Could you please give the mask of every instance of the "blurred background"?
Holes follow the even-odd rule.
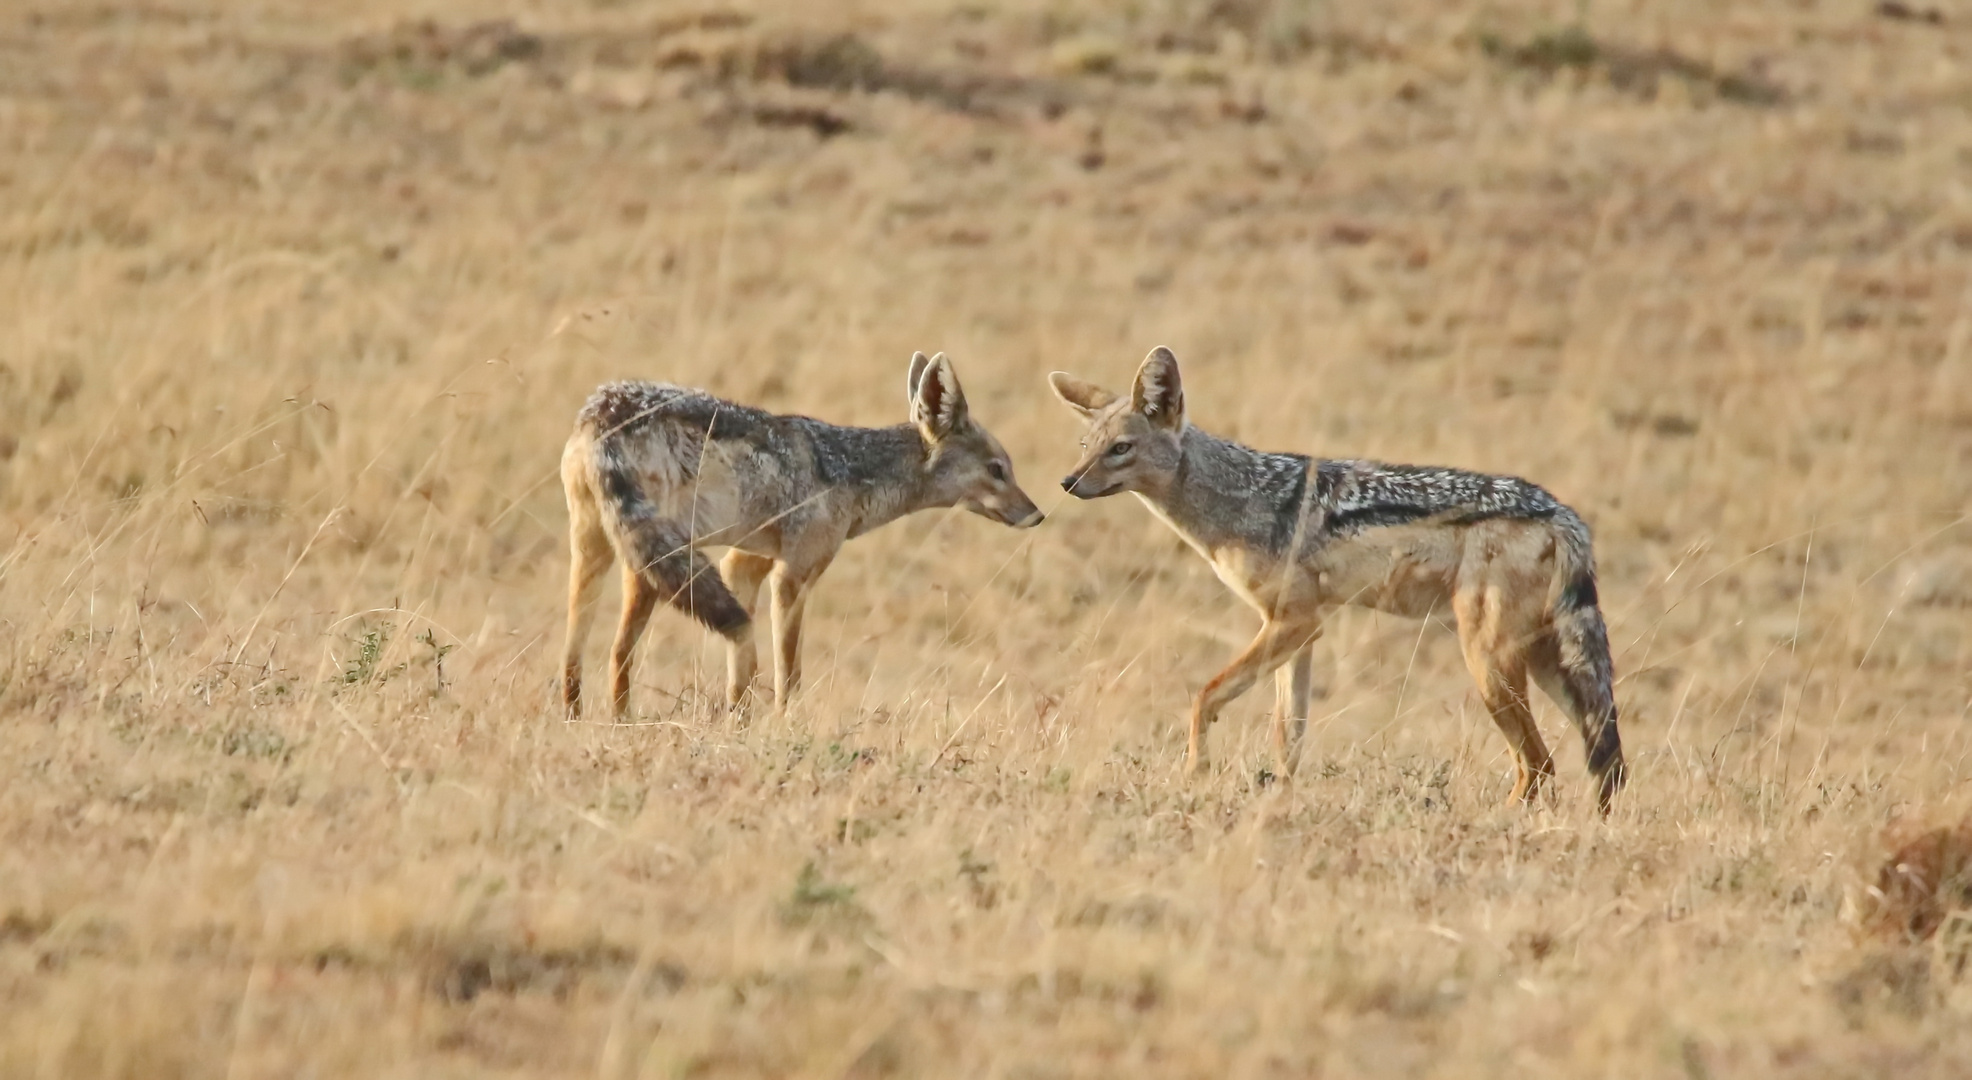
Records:
[[[1972,894],[1872,930],[1884,829],[1961,814],[1972,680],[1972,11],[1863,1],[1332,4],[1315,0],[385,3],[181,3],[12,5],[0,17],[0,760],[1,1061],[23,1075],[318,1074],[923,1075],[956,1061],[983,1075],[1429,1073],[1601,1067],[1633,1075],[1963,1067],[1965,997],[1932,930]],[[1499,812],[1511,766],[1443,628],[1345,611],[1322,640],[1304,776],[1286,792],[1264,775],[1265,688],[1228,711],[1217,776],[1187,789],[1176,776],[1188,699],[1251,635],[1253,616],[1140,505],[1061,498],[1080,428],[1043,382],[1057,368],[1121,389],[1154,344],[1181,356],[1193,423],[1266,449],[1450,465],[1527,476],[1581,511],[1595,528],[1634,790],[1609,827],[1591,820],[1578,744],[1542,701],[1562,793],[1548,810]],[[787,715],[735,719],[716,706],[724,657],[694,625],[660,614],[642,648],[630,723],[564,725],[553,699],[567,560],[557,461],[576,409],[598,381],[648,377],[847,424],[902,423],[912,350],[944,351],[1050,521],[1020,534],[957,512],[920,515],[847,546],[810,604],[807,693]]]

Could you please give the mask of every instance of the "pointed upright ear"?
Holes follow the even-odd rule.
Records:
[[[1065,372],[1057,371],[1049,375],[1050,386],[1058,397],[1073,410],[1084,418],[1088,418],[1115,402],[1116,395],[1094,384],[1079,379]]]
[[[967,416],[966,400],[952,364],[942,351],[931,358],[918,376],[911,402],[911,418],[927,441],[934,442],[944,439],[964,423]]]
[[[930,361],[921,351],[915,351],[909,365],[907,377],[907,401],[915,401],[919,382]]]
[[[1181,430],[1185,422],[1185,404],[1177,359],[1169,349],[1159,346],[1150,353],[1137,372],[1132,395],[1132,407],[1157,426],[1174,431]]]

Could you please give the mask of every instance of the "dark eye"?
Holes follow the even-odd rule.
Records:
[[[1008,478],[1006,468],[998,461],[991,461],[986,465],[986,470],[990,478],[997,482],[1005,482]]]
[[[1133,448],[1133,444],[1127,440],[1123,440],[1115,443],[1109,447],[1107,452],[1110,457],[1121,457],[1128,454]]]

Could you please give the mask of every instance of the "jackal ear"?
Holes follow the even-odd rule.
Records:
[[[921,351],[915,351],[911,359],[907,376],[907,401],[915,401],[919,382],[930,361]]]
[[[1174,431],[1182,429],[1185,422],[1185,402],[1176,356],[1167,348],[1160,346],[1152,351],[1140,367],[1135,380],[1132,395],[1133,408],[1151,421],[1153,425]]]
[[[935,442],[948,436],[964,422],[967,416],[966,400],[952,364],[944,353],[940,352],[930,359],[915,381],[911,404],[911,418],[927,440]]]
[[[1094,384],[1079,379],[1065,372],[1057,371],[1049,375],[1049,383],[1056,396],[1082,417],[1088,418],[1117,401],[1116,395]]]

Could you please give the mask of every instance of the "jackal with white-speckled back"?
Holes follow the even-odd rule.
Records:
[[[614,560],[623,565],[623,608],[611,655],[611,704],[618,715],[627,708],[631,654],[658,602],[679,608],[729,641],[728,698],[736,706],[747,698],[758,663],[751,622],[762,585],[771,583],[776,648],[775,701],[784,706],[800,679],[799,641],[806,594],[845,541],[917,510],[957,506],[1013,527],[1032,527],[1043,515],[1014,481],[1011,462],[996,438],[972,419],[954,369],[943,353],[931,358],[914,354],[907,376],[911,423],[876,429],[839,426],[800,416],[777,415],[667,383],[615,382],[600,387],[582,409],[562,459],[562,476],[571,518],[571,579],[562,694],[570,716],[580,715],[581,652],[593,617],[602,574]],[[728,548],[718,572],[699,551],[705,547]]]
[[[1205,731],[1227,704],[1269,672],[1280,671],[1272,741],[1279,771],[1292,774],[1310,705],[1312,652],[1326,611],[1346,603],[1417,618],[1449,607],[1455,618],[1464,656],[1486,706],[1518,756],[1518,776],[1509,801],[1530,801],[1553,776],[1553,762],[1533,720],[1526,691],[1528,675],[1569,715],[1583,740],[1603,812],[1625,779],[1606,629],[1599,609],[1589,528],[1575,512],[1525,480],[1456,470],[1259,452],[1189,425],[1177,360],[1161,346],[1139,368],[1131,395],[1119,396],[1058,371],[1049,378],[1057,395],[1088,422],[1082,459],[1061,486],[1083,500],[1131,491],[1213,565],[1220,579],[1260,612],[1264,624],[1255,640],[1201,691],[1192,709],[1186,767],[1189,774],[1205,762]]]

